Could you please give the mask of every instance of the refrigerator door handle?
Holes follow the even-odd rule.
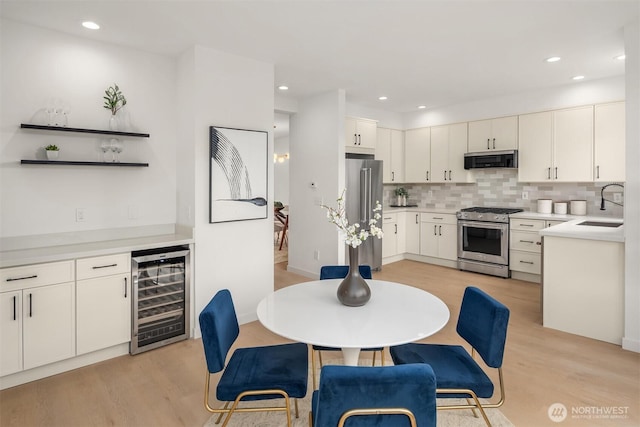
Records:
[[[360,215],[360,221],[363,227],[367,230],[369,229],[369,222],[372,209],[371,205],[372,179],[371,175],[372,173],[371,168],[361,168],[360,173],[360,206],[361,210]]]

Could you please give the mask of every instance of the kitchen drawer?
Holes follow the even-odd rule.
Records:
[[[420,222],[425,222],[443,224],[457,224],[457,219],[456,215],[449,214],[427,213],[421,213],[420,218]]]
[[[120,254],[96,257],[80,259],[76,260],[77,275],[77,279],[80,280],[106,276],[123,273],[129,273],[131,270],[131,262],[130,253],[123,254]]]
[[[4,268],[0,270],[0,290],[3,292],[54,284],[69,282],[74,281],[74,264],[73,260],[59,262],[38,264],[26,266]]]
[[[541,273],[541,255],[536,253],[515,251],[510,251],[510,259],[509,266],[511,270],[516,271],[540,275]]]
[[[537,231],[541,230],[545,228],[545,220],[517,219],[511,219],[510,224],[510,230]]]
[[[511,240],[510,245],[510,249],[517,250],[539,253],[541,252],[541,237],[538,233],[534,232],[526,232],[518,230],[512,230],[510,236]]]
[[[383,215],[382,222],[385,223],[396,223],[397,221],[397,213],[386,213]]]

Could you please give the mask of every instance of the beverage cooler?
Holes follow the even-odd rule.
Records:
[[[189,310],[190,276],[190,254],[189,245],[141,251],[133,251],[132,256],[132,311],[132,335],[130,353],[135,354],[189,338],[189,322],[190,316]]]

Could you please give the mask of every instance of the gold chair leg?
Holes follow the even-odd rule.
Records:
[[[373,354],[372,367],[375,367],[376,356],[376,352],[374,350]]]
[[[222,418],[225,413],[223,412],[221,412],[216,420],[215,424],[219,424],[222,419]],[[225,410],[227,409],[230,402],[225,402],[225,404],[223,408],[223,410]]]
[[[318,351],[319,358],[320,364],[320,368],[324,367],[323,366],[322,353],[322,351]]]
[[[299,418],[299,411],[298,404],[298,400],[296,397],[294,400],[295,408],[296,419],[297,418]]]
[[[384,349],[385,348],[383,348],[380,353],[381,353],[381,365],[384,366],[385,366]]]

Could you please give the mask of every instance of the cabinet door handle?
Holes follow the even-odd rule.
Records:
[[[419,214],[416,214],[415,217],[416,224],[420,223],[419,222],[418,217],[419,219]]]
[[[439,226],[439,231],[438,235],[441,236],[442,235],[441,230],[441,228],[443,227]]]
[[[446,182],[447,178],[447,174],[446,176],[447,172],[445,169],[444,174],[444,179]]]
[[[358,145],[361,145],[361,136],[362,135],[358,134]]]
[[[437,225],[434,225],[434,235],[437,235]]]
[[[358,137],[358,135],[354,133],[354,145],[357,145]]]
[[[529,264],[533,265],[534,264],[533,262],[520,260],[519,262],[522,263]]]
[[[558,169],[559,168],[555,167],[555,179],[558,179]]]
[[[495,146],[495,138],[493,138],[493,149],[497,148]]]
[[[536,245],[541,246],[542,244],[542,242],[536,242]]]
[[[394,224],[395,228],[395,234],[398,234],[397,225],[398,224]]]
[[[488,137],[487,142],[487,149],[490,149],[490,140]]]
[[[32,302],[32,295],[30,292],[29,297],[29,317],[33,317]]]
[[[551,179],[551,169],[549,166],[548,171],[548,178],[546,179]]]
[[[521,240],[519,241],[522,243],[526,243],[533,244],[534,242],[535,241]]]
[[[433,220],[443,220],[443,217],[432,217]]]
[[[15,321],[17,318],[17,297],[15,296],[13,296],[13,320]]]
[[[98,266],[93,266],[92,269],[99,269],[106,268],[115,267],[119,264],[115,263],[114,264]]]
[[[127,283],[127,279],[125,276],[124,281],[124,298],[127,298],[127,287],[128,289]]]
[[[429,171],[426,171],[426,181],[429,181]]]
[[[600,165],[596,166],[596,178],[599,179],[599,166]]]
[[[395,179],[394,177],[394,173],[392,170],[392,181],[396,180]]]
[[[528,227],[533,227],[533,224],[519,224],[519,226]]]
[[[14,281],[25,280],[35,278],[39,277],[38,276],[37,274],[34,275],[21,277],[13,278],[7,278],[6,280],[7,282]]]
[[[451,170],[449,170],[449,181],[453,180],[452,179],[451,174]]]

